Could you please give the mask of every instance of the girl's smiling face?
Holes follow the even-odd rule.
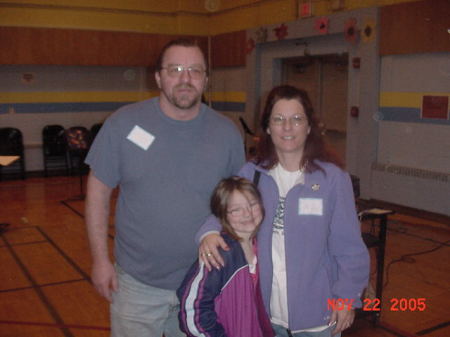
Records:
[[[242,238],[250,238],[262,221],[262,215],[261,206],[258,199],[257,199],[249,193],[234,190],[229,197],[227,211],[227,220],[230,225],[238,236]]]

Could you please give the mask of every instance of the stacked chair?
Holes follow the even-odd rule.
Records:
[[[43,128],[42,133],[43,150],[44,168],[44,173],[45,177],[48,177],[49,171],[54,171],[64,169],[66,174],[69,175],[69,164],[68,157],[66,153],[67,149],[67,143],[65,133],[65,129],[60,125],[48,125]]]
[[[100,130],[103,124],[101,123],[95,123],[97,124],[93,124],[90,130],[91,136],[91,141],[93,142],[96,136]]]

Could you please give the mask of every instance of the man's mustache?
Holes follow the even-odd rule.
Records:
[[[179,89],[194,89],[195,91],[195,87],[193,85],[189,84],[180,84],[178,85],[174,88]]]

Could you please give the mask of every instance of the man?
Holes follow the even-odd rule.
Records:
[[[208,80],[206,60],[199,46],[187,40],[181,39],[170,42],[164,47],[157,62],[155,76],[160,92],[159,97],[129,105],[120,109],[106,121],[96,138],[86,159],[91,168],[88,181],[86,207],[86,220],[93,262],[92,271],[92,282],[99,293],[111,302],[111,328],[113,337],[160,337],[164,333],[166,337],[184,336],[178,329],[178,302],[175,292],[189,267],[198,255],[193,236],[209,214],[209,198],[218,181],[237,172],[244,162],[243,144],[239,132],[232,122],[200,102]],[[109,205],[112,189],[119,185],[119,192],[115,222],[115,266],[109,258],[107,239]]]

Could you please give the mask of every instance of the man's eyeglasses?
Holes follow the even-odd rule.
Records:
[[[289,118],[285,118],[287,117],[280,115],[276,115],[271,117],[270,121],[273,125],[277,125],[278,126],[284,125],[285,122],[289,121],[291,122],[293,126],[298,126],[307,123],[307,117],[304,115],[295,115]]]
[[[243,217],[244,213],[246,210],[250,213],[254,212],[259,211],[261,206],[259,202],[255,201],[253,202],[251,202],[248,206],[242,207],[244,206],[232,208],[226,212],[233,217],[238,218]]]
[[[180,65],[171,65],[169,66],[160,68],[166,70],[168,75],[171,77],[175,78],[180,76],[184,71],[187,71],[189,75],[192,79],[202,79],[205,73],[205,71],[202,67],[198,66],[191,66],[187,67]]]

